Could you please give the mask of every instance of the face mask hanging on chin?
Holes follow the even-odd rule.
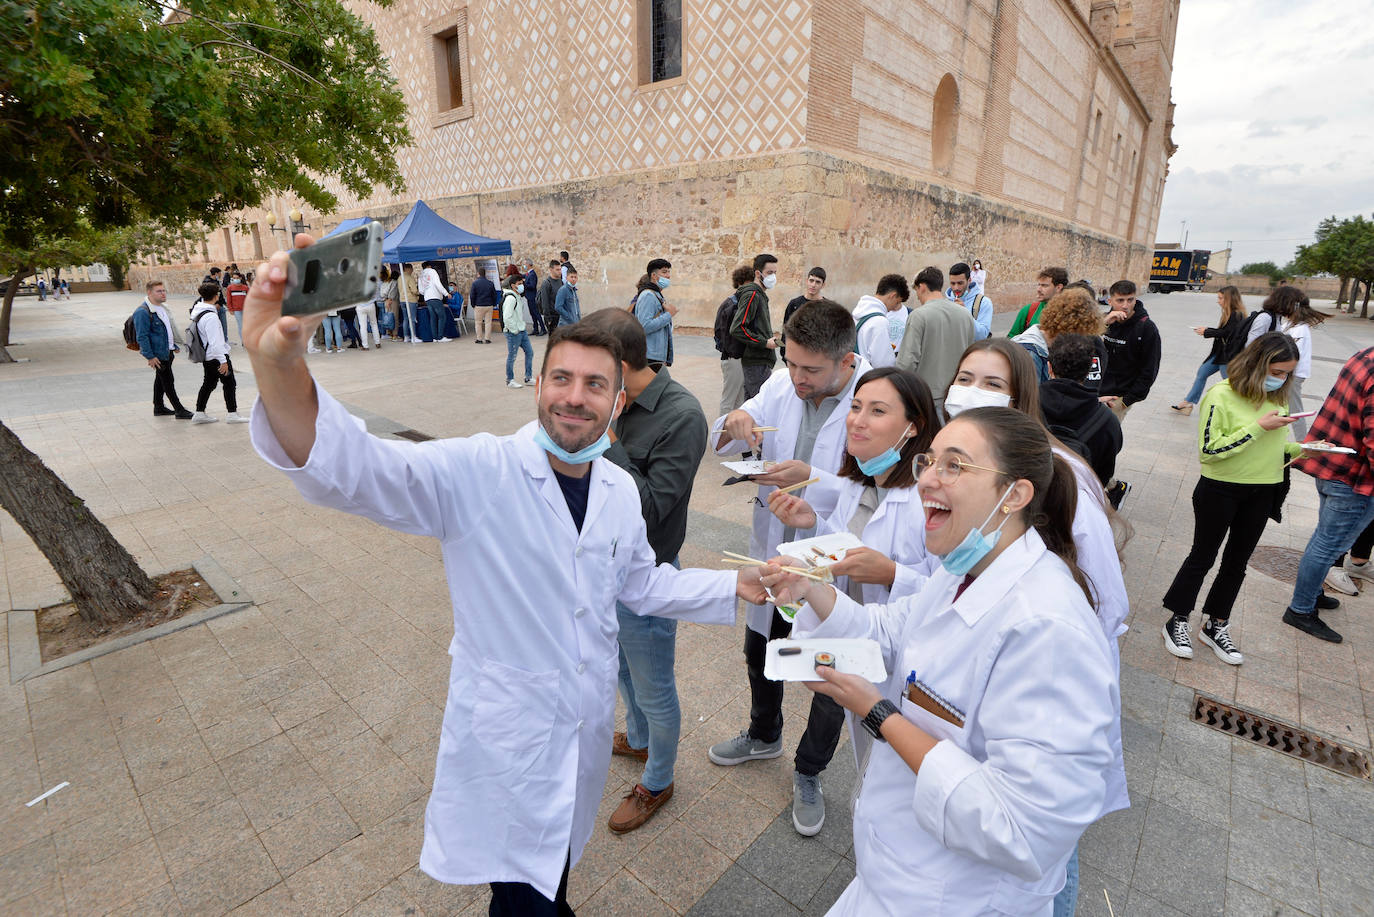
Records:
[[[885,472],[897,464],[901,458],[899,450],[906,440],[910,425],[908,423],[897,443],[880,454],[867,460],[856,460],[858,467],[863,474],[869,477],[875,477]]]
[[[1007,520],[1009,513],[990,535],[985,535],[981,530],[993,517],[1002,506],[1015,485],[1014,481],[1007,489],[980,526],[970,530],[958,546],[942,557],[942,567],[955,576],[964,576],[994,549],[1000,539],[1001,531]]]

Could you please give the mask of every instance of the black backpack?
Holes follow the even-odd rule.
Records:
[[[739,359],[743,356],[744,344],[732,336],[730,331],[734,315],[737,308],[737,298],[733,295],[723,301],[716,314],[714,325],[714,339],[715,349],[727,358]]]
[[[138,310],[144,308],[141,304],[126,320],[123,326],[123,336],[126,348],[136,352],[142,351],[140,345],[137,339],[137,332],[134,317]]]
[[[1112,416],[1111,410],[1104,405],[1099,405],[1099,410],[1079,429],[1060,424],[1049,424],[1048,429],[1065,446],[1082,457],[1089,467],[1093,467],[1093,457],[1091,448],[1087,443],[1095,434],[1104,427]]]
[[[1257,316],[1262,315],[1269,315],[1262,310],[1257,310],[1249,313],[1239,328],[1226,342],[1223,351],[1223,362],[1228,363],[1244,349],[1251,330]],[[1271,317],[1269,331],[1277,330]]]

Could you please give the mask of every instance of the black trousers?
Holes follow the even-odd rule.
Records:
[[[223,393],[227,411],[231,413],[237,413],[236,384],[231,361],[226,358],[228,369],[227,373],[221,376],[219,372],[219,364],[216,360],[208,359],[203,363],[204,379],[197,398],[196,411],[205,412],[210,397],[217,385],[223,385]]]
[[[551,901],[529,884],[517,882],[490,882],[492,894],[488,912],[490,917],[575,917],[574,912],[566,900],[569,870],[569,865],[566,861],[555,899]]]
[[[742,368],[744,380],[744,396],[746,401],[755,396],[772,373],[773,369],[772,365],[752,364],[743,364]]]
[[[1187,615],[1193,610],[1205,576],[1213,565],[1224,540],[1225,546],[1217,573],[1202,609],[1203,614],[1219,621],[1227,621],[1243,581],[1247,563],[1263,532],[1273,506],[1276,485],[1237,484],[1217,481],[1202,476],[1195,488],[1192,499],[1195,515],[1195,526],[1191,549],[1163,598],[1162,606],[1179,616]]]
[[[747,628],[744,649],[751,692],[750,737],[765,742],[774,742],[780,738],[783,724],[782,707],[785,683],[767,679],[764,675],[767,640],[787,637],[792,627],[774,608],[770,628],[770,634],[767,638]],[[804,775],[815,776],[825,769],[835,753],[844,723],[844,709],[827,695],[814,694],[805,730],[799,743],[794,758],[795,770]]]
[[[170,401],[173,410],[184,410],[176,392],[172,366],[174,353],[166,359],[161,361],[161,365],[155,372],[153,391],[153,403],[155,408],[165,409],[164,396]]]
[[[1371,523],[1356,539],[1349,551],[1350,556],[1368,559],[1374,551],[1374,523]],[[1347,554],[1342,553],[1333,564],[1333,568],[1343,566]]]
[[[550,335],[557,328],[560,322],[560,317],[557,312],[547,313],[544,317],[547,331]]]

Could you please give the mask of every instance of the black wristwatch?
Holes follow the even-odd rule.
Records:
[[[881,733],[881,724],[890,716],[899,713],[898,708],[885,698],[875,704],[861,722],[864,728],[879,741],[886,741]]]

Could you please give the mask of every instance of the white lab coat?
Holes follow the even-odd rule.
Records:
[[[618,668],[616,599],[637,612],[728,625],[735,623],[735,572],[657,567],[646,537],[638,490],[628,474],[605,459],[593,461],[585,521],[579,534],[545,453],[534,441],[535,422],[506,437],[487,435],[414,444],[376,438],[318,385],[319,410],[314,447],[306,464],[297,469],[280,448],[260,403],[254,405],[251,432],[259,455],[287,474],[307,501],[365,516],[397,530],[440,539],[454,614],[451,675],[419,866],[444,883],[527,882],[553,899],[567,855],[576,864],[592,832],[609,767]]]
[[[1124,621],[1130,609],[1120,561],[1109,521],[1105,511],[1101,485],[1095,474],[1079,456],[1057,448],[1055,452],[1067,460],[1074,471],[1077,484],[1077,505],[1072,527],[1078,566],[1089,579],[1097,601],[1095,609],[1112,657],[1114,670],[1119,675],[1120,662],[1119,637],[1127,631]],[[1126,781],[1118,699],[1117,713],[1111,734],[1115,760],[1108,779],[1108,791],[1102,815],[1129,807],[1130,803]]]
[[[797,397],[788,373],[774,373],[764,384],[758,393],[739,408],[749,414],[758,426],[776,426],[778,431],[763,433],[762,457],[766,460],[781,461],[792,459],[803,416],[803,401]],[[833,473],[838,471],[845,452],[847,437],[846,420],[855,382],[872,367],[859,356],[846,389],[839,396],[839,403],[824,422],[817,436],[811,459],[812,468]],[[785,527],[767,508],[767,496],[775,488],[759,486],[757,496],[764,506],[754,508],[750,545],[750,556],[768,560],[782,541]],[[771,606],[746,604],[746,622],[750,629],[767,637],[771,626]],[[733,440],[716,449],[717,455],[740,454],[749,448],[743,441]],[[715,420],[710,429],[718,431],[723,428],[725,414]],[[804,489],[792,492],[805,497]]]
[[[871,315],[878,316],[864,322],[857,332],[856,351],[874,367],[883,367],[895,365],[896,350],[892,341],[888,319],[889,313],[884,303],[869,293],[860,298],[852,313],[856,326],[866,316]]]
[[[1118,706],[1118,679],[1096,616],[1062,563],[1032,529],[1011,545],[953,602],[961,578],[938,569],[918,595],[886,605],[860,606],[841,594],[826,622],[804,605],[794,631],[798,636],[869,637],[880,641],[891,675],[883,694],[899,705],[902,715],[938,740],[915,774],[887,743],[875,743],[854,814],[856,878],[829,913],[846,917],[927,914],[955,917],[996,914],[1048,916],[1079,836],[1101,814],[1113,755],[1108,732]],[[910,672],[964,713],[964,726],[955,727],[905,699],[904,688]]]

